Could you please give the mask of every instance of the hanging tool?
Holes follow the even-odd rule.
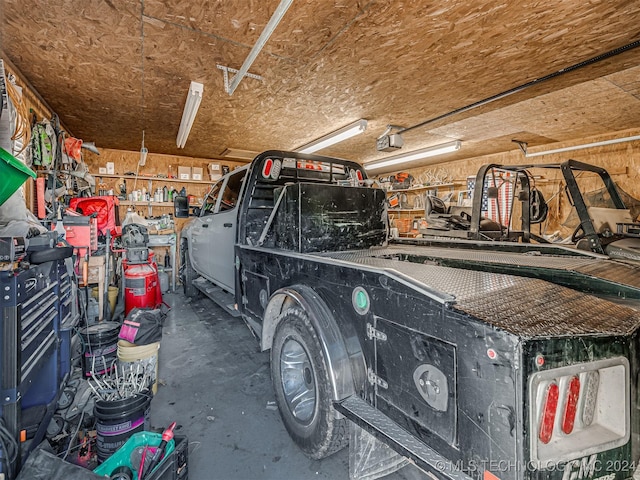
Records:
[[[111,312],[108,294],[110,282],[110,278],[111,274],[110,267],[111,262],[110,257],[111,231],[107,228],[106,235],[105,264],[105,273],[104,284],[105,286],[103,294],[103,318],[108,321],[111,320]]]
[[[162,434],[162,439],[157,449],[153,454],[151,461],[148,467],[145,471],[140,473],[140,478],[141,480],[150,476],[150,474],[153,470],[158,464],[163,457],[166,446],[169,441],[173,438],[174,434],[173,430],[174,430],[176,426],[175,420]]]

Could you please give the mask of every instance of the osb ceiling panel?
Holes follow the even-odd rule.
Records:
[[[224,91],[223,73],[216,65],[239,69],[278,5],[280,0],[139,0],[0,0],[3,13],[2,34],[4,55],[25,75],[76,136],[106,148],[139,150],[144,128],[146,145],[152,152],[216,158],[227,148],[250,150],[293,149],[363,117],[370,122],[365,134],[319,152],[364,161],[390,155],[375,150],[375,140],[389,124],[410,127],[539,78],[640,39],[640,12],[635,1],[570,2],[551,0],[436,2],[335,0],[331,1],[295,0],[249,71],[262,76],[263,81],[245,77],[232,97]],[[484,106],[405,132],[405,151],[456,139],[464,141],[462,150],[447,158],[463,158],[515,149],[512,137],[538,145],[621,131],[640,126],[640,47],[563,75]],[[204,97],[185,149],[176,149],[175,140],[190,80],[204,83]]]

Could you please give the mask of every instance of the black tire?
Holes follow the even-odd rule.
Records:
[[[191,298],[195,298],[199,296],[200,292],[193,284],[194,280],[198,278],[199,276],[192,266],[189,257],[188,250],[185,248],[183,258],[184,263],[183,266],[183,273],[182,280],[184,292],[185,296]]]
[[[338,419],[338,412],[333,408],[330,383],[327,365],[318,337],[305,311],[297,306],[286,311],[280,316],[271,351],[271,373],[276,399],[283,422],[292,439],[307,456],[314,459],[324,458],[340,450],[348,444],[347,419]]]

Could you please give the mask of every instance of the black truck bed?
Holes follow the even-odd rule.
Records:
[[[597,258],[547,257],[495,252],[462,251],[454,249],[413,246],[391,246],[365,250],[322,253],[317,256],[351,263],[384,271],[389,275],[405,281],[456,309],[477,317],[496,327],[525,338],[548,336],[595,335],[625,335],[634,331],[640,324],[640,313],[626,306],[547,281],[562,276],[573,278],[575,282],[583,280],[604,288],[619,288],[640,294],[640,276],[635,268],[621,263]],[[537,279],[514,275],[516,269],[540,271]],[[435,259],[449,259],[461,264],[456,268],[433,264]],[[511,274],[498,273],[497,265],[506,265]],[[464,270],[459,269],[463,263],[467,265]],[[529,295],[534,290],[538,295]],[[623,276],[617,277],[622,270]]]

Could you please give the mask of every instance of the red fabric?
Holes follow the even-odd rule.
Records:
[[[81,158],[81,148],[83,141],[79,139],[73,137],[69,137],[65,139],[64,144],[65,152],[71,157],[78,162]]]
[[[112,236],[121,235],[122,231],[120,224],[118,208],[119,206],[119,199],[114,196],[95,196],[97,197],[73,198],[70,201],[70,208],[77,211],[81,211],[84,216],[89,216],[96,212],[97,228],[99,234],[104,235],[109,230]]]

